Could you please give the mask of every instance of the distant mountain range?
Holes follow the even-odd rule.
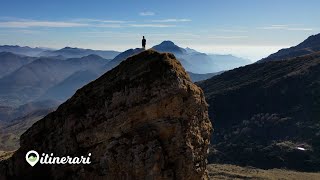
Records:
[[[49,50],[48,48],[33,48],[26,46],[23,47],[15,45],[16,46],[6,45],[2,45],[4,46],[0,46],[0,52],[9,52],[20,55],[29,56],[37,57],[40,53],[44,51]]]
[[[114,51],[103,51],[68,47],[58,50],[54,50],[43,48],[35,48],[15,46],[6,46],[0,46],[0,88],[0,106],[7,107],[2,109],[3,113],[16,112],[9,109],[16,108],[26,103],[39,102],[45,102],[48,100],[63,102],[74,94],[76,90],[120,64],[124,60],[145,50],[140,48],[129,49],[121,53]],[[198,81],[207,79],[218,74],[219,71],[230,69],[247,64],[249,61],[229,55],[208,55],[189,48],[184,49],[169,41],[165,41],[157,45],[152,48],[161,52],[170,52],[175,54],[189,74],[193,81]],[[26,56],[32,55],[36,57]]]
[[[46,99],[54,99],[62,102],[71,97],[76,91],[78,89],[90,82],[94,80],[100,76],[102,72],[100,73],[96,72],[92,70],[81,70],[75,72],[69,76],[65,79],[54,86],[46,90],[46,92],[40,96],[37,100],[41,99],[45,100]]]
[[[60,55],[60,59],[67,58],[80,58],[84,56],[87,56],[92,54],[100,56],[106,59],[112,59],[120,53],[120,52],[115,51],[111,50],[99,50],[85,49],[77,48],[67,47],[57,50],[53,50],[49,48],[32,48],[27,46],[23,47],[19,46],[15,46],[3,45],[4,46],[0,46],[0,52],[10,52],[19,55],[29,56],[36,57],[59,57]]]
[[[279,61],[292,58],[294,57],[301,56],[314,53],[320,51],[320,34],[316,34],[318,35],[313,35],[309,37],[304,41],[296,46],[290,47],[291,48],[282,49],[275,53],[257,62],[277,61]]]
[[[37,58],[25,56],[14,54],[10,52],[0,52],[0,78],[11,73],[24,65],[25,65],[31,62]]]
[[[35,60],[30,63],[23,66],[8,75],[5,76],[0,79],[0,86],[2,87],[0,90],[0,105],[6,105],[15,106],[23,104],[41,97],[44,98],[41,95],[51,88],[65,80],[76,72],[89,70],[94,72],[101,67],[108,63],[109,61],[100,57],[96,55],[90,55],[80,58],[72,58],[65,60],[58,59],[42,57]],[[0,61],[1,63],[1,56]]]
[[[127,58],[143,51],[141,48],[131,49],[125,51],[121,53],[114,51],[99,51],[95,50],[66,47],[59,50],[50,50],[43,48],[35,48],[15,46],[6,46],[0,46],[0,51],[11,51],[9,52],[0,52],[0,86],[4,88],[0,88],[0,105],[19,106],[32,101],[37,101],[49,99],[63,101],[72,95],[77,89],[91,81],[118,65]],[[229,55],[219,55],[202,53],[190,48],[182,48],[170,41],[163,41],[163,42],[151,48],[161,52],[170,52],[174,54],[188,72],[193,81],[201,81],[212,77],[224,71],[249,64],[249,60]],[[316,35],[310,37],[298,46],[280,51],[281,52],[289,51],[287,57],[296,55],[296,51],[301,52],[299,49],[310,50],[307,52],[315,51],[319,48],[317,43],[320,35]],[[283,57],[276,53],[269,57]],[[38,57],[30,57],[25,55],[30,54],[37,55]],[[24,55],[18,55],[11,52],[19,53]],[[269,58],[262,60],[266,62]]]
[[[210,55],[202,53],[190,48],[182,48],[178,46],[171,41],[164,41],[158,45],[156,45],[152,48],[160,52],[170,52],[174,54],[179,59],[186,69],[186,70],[191,72],[200,74],[217,72],[232,69],[241,66],[246,65],[251,63],[251,61],[246,59],[241,58],[230,55]],[[106,59],[113,60],[107,67],[114,67],[122,61],[128,57],[138,53],[144,50],[139,48],[127,50],[121,53],[116,51],[108,50],[98,50],[86,49],[67,47],[57,50],[53,50],[46,48],[32,48],[28,47],[12,46],[5,45],[0,47],[0,52],[10,52],[16,54],[25,56],[40,57],[47,57],[64,60],[70,58],[80,58],[86,56],[93,55],[97,55]]]
[[[198,52],[195,50],[188,48],[185,49],[178,46],[170,41],[164,41],[158,45],[152,47],[151,49],[157,50],[159,52],[169,52],[174,54],[182,64],[186,70],[193,73],[202,74],[212,73],[232,69],[237,67],[246,65],[251,63],[250,60],[237,57],[230,55],[209,55],[204,53]],[[125,51],[121,53],[117,56],[108,64],[106,68],[114,67],[127,58],[143,51],[145,49],[138,48],[130,49]]]
[[[174,54],[180,61],[186,70],[191,72],[200,74],[217,72],[231,69],[249,64],[251,64],[250,60],[237,57],[230,55],[210,55],[203,53],[197,51],[189,48],[184,49],[176,45],[170,41],[163,41],[162,43],[151,48],[161,52],[170,52]]]
[[[92,54],[100,56],[106,59],[112,59],[120,53],[121,52],[113,51],[94,50],[89,49],[73,48],[69,47],[65,47],[65,48],[58,50],[54,51],[50,50],[45,51],[40,53],[39,56],[62,56],[66,58],[80,58],[84,56],[87,56]]]

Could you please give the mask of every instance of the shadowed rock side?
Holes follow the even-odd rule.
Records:
[[[43,177],[47,179],[207,179],[206,164],[207,153],[212,127],[208,117],[207,107],[202,90],[191,82],[189,77],[181,65],[172,54],[161,53],[149,50],[129,58],[113,69],[94,81],[77,91],[75,95],[63,104],[55,111],[36,123],[21,136],[20,149],[8,160],[2,163],[0,167],[0,174],[8,179],[22,177],[26,178]],[[91,153],[91,165],[42,165],[38,164],[33,168],[25,162],[25,153],[32,149],[42,153],[52,153],[56,156],[86,156]]]
[[[314,54],[295,58],[283,61],[275,61],[250,65],[232,70],[199,83],[205,94],[209,107],[209,116],[214,118],[215,131],[211,139],[212,148],[208,157],[209,163],[226,163],[235,164],[243,166],[253,166],[266,169],[273,168],[285,168],[303,171],[320,171],[320,52]]]

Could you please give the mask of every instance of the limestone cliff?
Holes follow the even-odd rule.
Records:
[[[207,179],[206,166],[207,153],[212,127],[208,117],[208,108],[202,90],[193,83],[181,65],[172,54],[164,53],[148,50],[129,58],[113,69],[77,91],[73,97],[68,100],[55,111],[36,123],[21,136],[20,149],[8,160],[2,163],[0,170],[3,179],[46,177],[46,179],[184,179]],[[42,165],[38,163],[33,167],[26,163],[25,158],[26,152],[32,149],[42,153],[52,153],[56,156],[79,156],[91,153],[91,165]]]

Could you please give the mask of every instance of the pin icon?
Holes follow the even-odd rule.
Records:
[[[36,151],[32,150],[28,152],[25,157],[27,162],[33,167],[39,160],[39,155]]]

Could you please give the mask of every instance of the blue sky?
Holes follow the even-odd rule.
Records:
[[[79,0],[2,0],[0,8],[0,44],[38,46],[42,47],[61,48],[66,46],[97,49],[110,49],[122,51],[129,48],[140,47],[141,36],[145,35],[147,39],[147,46],[152,46],[166,40],[171,40],[180,46],[193,48],[206,53],[232,54],[257,60],[281,48],[292,46],[297,44],[313,34],[318,34],[320,30],[319,12],[320,0],[270,0],[266,1],[250,0],[211,0],[185,1],[163,0],[159,1],[153,0],[93,0],[89,1]]]

